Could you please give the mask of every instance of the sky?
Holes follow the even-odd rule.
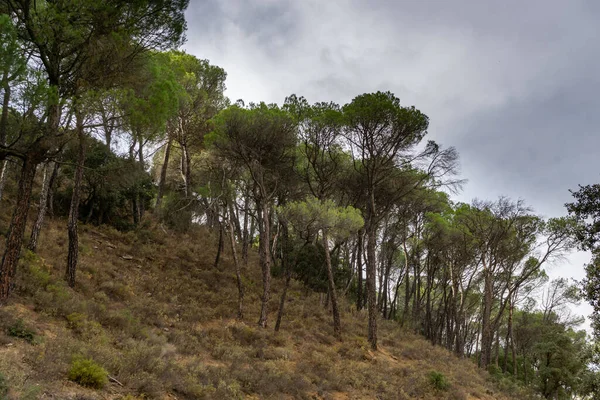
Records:
[[[415,106],[430,117],[428,138],[460,151],[461,175],[469,181],[454,200],[469,202],[474,198],[494,200],[503,195],[515,199],[524,199],[540,216],[553,217],[566,214],[564,204],[572,199],[568,189],[576,189],[578,184],[600,183],[600,133],[600,41],[600,2],[593,0],[452,0],[245,0],[191,0],[187,13],[188,26],[186,51],[222,67],[228,72],[226,95],[233,101],[281,103],[291,93],[306,97],[310,102],[329,101],[345,104],[359,94],[381,90],[394,92],[404,106]],[[576,253],[546,269],[551,278],[565,276],[580,279],[584,277],[583,265],[590,260],[588,254]],[[589,314],[592,308],[583,303],[575,312]]]

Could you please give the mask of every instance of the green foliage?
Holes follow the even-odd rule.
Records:
[[[387,146],[389,154],[378,154],[383,157],[398,155],[401,150],[405,150],[420,142],[426,133],[429,122],[429,118],[414,107],[401,107],[399,99],[392,92],[380,92],[363,94],[354,98],[351,103],[344,105],[342,109],[345,121],[349,129],[362,133],[361,126],[370,126],[371,128],[368,134],[373,136],[366,139],[369,143],[377,144],[375,146]],[[369,163],[369,168],[376,167],[374,165],[389,161],[382,159],[362,160]],[[382,150],[370,146],[370,150],[377,153]],[[368,156],[376,156],[375,153]]]
[[[294,156],[293,152],[297,139],[295,130],[296,126],[291,116],[276,105],[262,103],[243,107],[235,105],[224,110],[214,119],[215,129],[205,140],[206,145],[216,150],[232,162],[241,164],[252,170],[254,174],[260,173],[264,181],[277,178],[280,174],[281,168],[293,166]]]
[[[450,388],[450,384],[448,380],[445,375],[439,372],[435,371],[431,371],[428,376],[430,384],[437,390],[441,391],[445,391],[449,389]]]
[[[35,331],[25,325],[22,319],[18,319],[16,322],[7,328],[7,334],[10,336],[22,339],[29,343],[33,343],[35,339],[36,335]]]
[[[152,139],[159,135],[164,134],[165,127],[167,120],[175,115],[178,110],[179,100],[183,90],[171,68],[168,53],[155,52],[144,58],[144,64],[140,71],[142,75],[121,99],[121,107],[125,112],[127,124],[138,140]]]
[[[294,277],[300,281],[307,287],[317,292],[327,293],[327,272],[325,266],[325,255],[323,246],[319,243],[301,245],[298,243],[292,256],[296,259],[296,263],[292,267]],[[343,284],[348,281],[351,271],[347,265],[343,265],[338,257],[332,257],[332,267],[336,286],[339,287]]]
[[[6,85],[10,82],[22,78],[26,70],[26,64],[25,59],[21,45],[18,40],[17,32],[9,15],[4,14],[0,14],[0,87]]]
[[[600,338],[600,262],[600,253],[596,252],[593,257],[590,263],[585,266],[586,277],[583,281],[583,294],[593,308],[593,313],[591,317],[593,329],[597,338]]]
[[[102,388],[108,381],[108,374],[106,370],[91,359],[81,358],[83,357],[75,357],[71,364],[68,374],[68,379],[82,386],[98,389]]]
[[[82,203],[80,207],[80,217],[85,218],[85,222],[99,224],[109,224],[120,230],[126,231],[133,228],[132,201],[140,201],[149,209],[155,190],[151,177],[140,163],[129,158],[115,155],[104,143],[89,137],[87,141],[88,146],[81,192]],[[69,208],[72,191],[72,185],[66,185],[55,194],[55,208],[57,213],[67,215]],[[63,168],[59,179],[67,179],[72,176],[77,154],[76,146],[71,146],[66,149],[64,157],[68,164]]]
[[[365,224],[360,211],[351,206],[343,207],[338,207],[333,200],[328,199],[321,201],[314,197],[309,197],[306,201],[300,202],[291,202],[280,208],[278,210],[283,217],[291,222],[295,229],[301,232],[316,232],[321,230],[325,231],[334,238],[341,239],[345,239],[351,234],[356,232]]]

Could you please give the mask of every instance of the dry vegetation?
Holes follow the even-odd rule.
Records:
[[[277,334],[271,329],[261,330],[255,324],[259,314],[260,276],[255,258],[244,272],[246,291],[246,322],[236,322],[236,280],[229,252],[225,252],[219,271],[212,267],[216,247],[215,236],[199,227],[187,235],[173,234],[149,223],[137,231],[124,234],[107,227],[82,227],[81,260],[76,291],[69,289],[62,280],[67,248],[65,221],[49,221],[41,239],[39,255],[28,253],[23,256],[19,268],[17,287],[10,302],[0,309],[0,398],[2,387],[8,388],[7,399],[232,399],[240,398],[293,399],[380,399],[438,398],[443,399],[489,399],[508,398],[467,360],[462,360],[387,321],[381,321],[381,350],[376,353],[369,352],[366,338],[366,315],[343,303],[344,342],[333,341],[329,312],[320,304],[318,296],[295,284],[291,288],[281,332]],[[108,372],[109,381],[100,389],[86,388],[68,380],[74,360],[89,359]],[[274,321],[281,285],[280,279],[274,279],[270,321]],[[8,217],[2,214],[0,223],[1,232],[8,226]],[[11,328],[18,327],[23,334],[16,338]]]

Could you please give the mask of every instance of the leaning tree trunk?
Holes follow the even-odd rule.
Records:
[[[259,222],[260,237],[259,241],[260,253],[260,261],[262,273],[263,288],[263,292],[261,300],[261,310],[258,325],[263,328],[267,328],[268,312],[268,304],[270,297],[271,263],[270,250],[270,227],[268,206],[266,198],[263,195],[260,204],[262,221]]]
[[[65,279],[70,287],[74,287],[79,254],[78,249],[79,244],[78,235],[78,222],[80,199],[81,185],[83,177],[85,158],[85,135],[83,127],[83,116],[78,113],[77,118],[77,131],[79,144],[78,149],[78,159],[75,173],[73,190],[69,212],[68,227],[68,235],[69,241],[67,266],[65,274]]]
[[[28,249],[33,252],[36,252],[40,233],[42,228],[48,206],[48,194],[49,196],[51,178],[54,171],[54,162],[50,161],[44,165],[43,182],[40,196],[38,213],[32,230],[30,240],[28,245]]]
[[[163,162],[161,169],[160,181],[159,182],[157,195],[156,206],[158,210],[161,205],[165,187],[167,174],[168,170],[168,166],[170,155],[173,139],[171,135],[169,135],[165,151]]]
[[[241,269],[240,264],[237,253],[233,225],[230,221],[229,225],[229,236],[235,268],[238,291],[238,305],[237,320],[243,320],[243,305],[244,291],[242,279],[241,274]]]
[[[342,340],[341,331],[341,324],[339,312],[336,292],[335,285],[332,268],[331,259],[329,251],[328,236],[326,230],[323,230],[322,240],[324,248],[327,271],[328,278],[329,294],[332,306],[333,323],[334,333],[335,338],[340,341]]]
[[[0,301],[6,300],[11,291],[23,240],[23,235],[25,230],[31,197],[31,193],[37,165],[27,156],[23,163],[18,189],[16,206],[14,210],[7,236],[5,250],[0,267]]]

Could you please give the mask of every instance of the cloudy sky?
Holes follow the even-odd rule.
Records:
[[[344,104],[359,94],[381,90],[393,91],[405,106],[414,105],[430,117],[429,137],[446,146],[455,146],[461,154],[462,174],[469,182],[456,198],[462,201],[478,198],[495,200],[500,195],[525,199],[539,214],[549,217],[565,214],[563,203],[570,201],[569,189],[581,184],[600,182],[600,135],[596,132],[600,124],[600,2],[593,0],[506,0],[502,1],[458,0],[385,1],[381,0],[191,0],[187,14],[188,26],[187,51],[224,68],[228,72],[227,95],[233,100],[280,102],[291,93],[305,96],[310,101],[333,101]],[[590,258],[585,254],[576,254],[549,269],[550,276],[584,277],[583,265]],[[585,314],[590,308],[582,305],[577,311]]]

